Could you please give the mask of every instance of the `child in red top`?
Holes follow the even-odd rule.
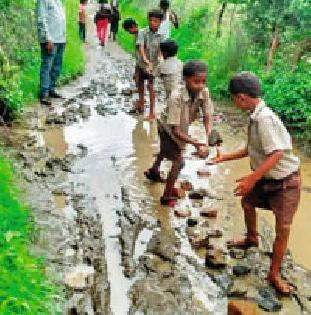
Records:
[[[104,46],[106,42],[108,33],[108,24],[110,23],[111,17],[111,9],[107,5],[103,4],[102,4],[100,8],[100,11],[97,12],[94,18],[94,21],[97,27],[97,35],[101,45]]]

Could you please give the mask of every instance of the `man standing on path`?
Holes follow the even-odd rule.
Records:
[[[62,66],[63,54],[66,43],[66,18],[64,9],[60,0],[37,0],[37,18],[38,36],[41,48],[41,59],[40,82],[40,101],[42,105],[50,106],[52,104],[50,98],[61,98],[61,96],[55,91],[57,79],[59,78]]]

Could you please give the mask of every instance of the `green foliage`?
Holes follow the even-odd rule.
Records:
[[[40,61],[40,51],[37,39],[37,31],[35,17],[35,0],[2,0],[0,6],[0,45],[2,48],[2,55],[0,51],[0,66],[3,59],[10,69],[10,71],[0,73],[0,98],[14,110],[18,110],[27,103],[33,102],[36,98],[38,93]],[[79,4],[78,0],[65,0],[67,19],[67,40],[68,42],[64,58],[64,65],[60,83],[64,83],[82,73],[84,69],[85,59],[83,50],[83,46],[78,36],[77,23],[77,12]],[[2,83],[5,79],[6,84]]]
[[[55,299],[59,294],[52,283],[48,280],[45,272],[42,259],[34,256],[29,253],[29,248],[34,229],[31,220],[29,209],[20,202],[19,197],[19,192],[14,183],[14,174],[9,162],[4,160],[0,155],[0,171],[1,175],[0,180],[0,315],[23,314],[23,315],[50,314],[60,314],[60,311],[55,304]]]
[[[179,29],[172,32],[172,37],[179,43],[179,58],[184,61],[196,58],[206,61],[209,67],[208,85],[214,98],[228,98],[228,81],[235,72],[245,70],[255,73],[262,79],[266,101],[281,117],[295,134],[303,135],[308,139],[310,132],[306,132],[311,113],[310,98],[311,93],[310,74],[310,53],[308,53],[308,44],[307,40],[310,36],[311,10],[307,0],[212,0],[208,1],[190,0],[172,0],[173,9],[181,16],[181,25]],[[144,16],[147,9],[140,0],[121,0],[122,15],[134,17],[140,22],[146,23]],[[268,52],[273,34],[277,26],[278,45],[273,58],[271,71],[266,71]],[[122,45],[128,49],[133,49],[133,43],[129,44],[129,35],[122,35],[119,39]],[[223,16],[219,21],[221,9],[226,4]],[[221,27],[221,37],[216,35]],[[153,1],[152,6],[158,2]]]

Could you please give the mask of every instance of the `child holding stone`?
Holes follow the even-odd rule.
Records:
[[[177,200],[176,191],[174,186],[181,170],[183,162],[183,154],[186,144],[191,144],[198,150],[208,145],[208,137],[211,131],[212,123],[213,105],[211,101],[208,89],[206,88],[207,66],[201,61],[194,60],[186,63],[183,68],[183,84],[173,91],[168,101],[166,110],[162,115],[158,125],[160,140],[160,151],[152,167],[144,173],[149,180],[156,182],[164,182],[160,172],[160,167],[161,163],[165,158],[172,161],[172,166],[166,181],[166,186],[163,195],[160,200],[162,205],[174,206]],[[190,124],[199,118],[200,111],[202,112],[206,136],[206,143],[203,143],[189,136],[188,131]]]

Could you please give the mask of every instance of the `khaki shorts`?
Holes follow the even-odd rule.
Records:
[[[164,158],[169,159],[167,160],[174,161],[181,160],[182,156],[182,150],[178,144],[174,141],[170,135],[165,129],[161,123],[162,122],[158,121],[158,132],[160,140],[160,150],[159,154]]]
[[[276,223],[278,226],[283,225],[291,225],[299,204],[301,189],[301,176],[299,171],[298,171],[281,180],[277,180],[263,179],[258,182],[257,183],[252,191],[242,199],[242,201],[255,207],[271,210],[274,212],[276,219]]]

